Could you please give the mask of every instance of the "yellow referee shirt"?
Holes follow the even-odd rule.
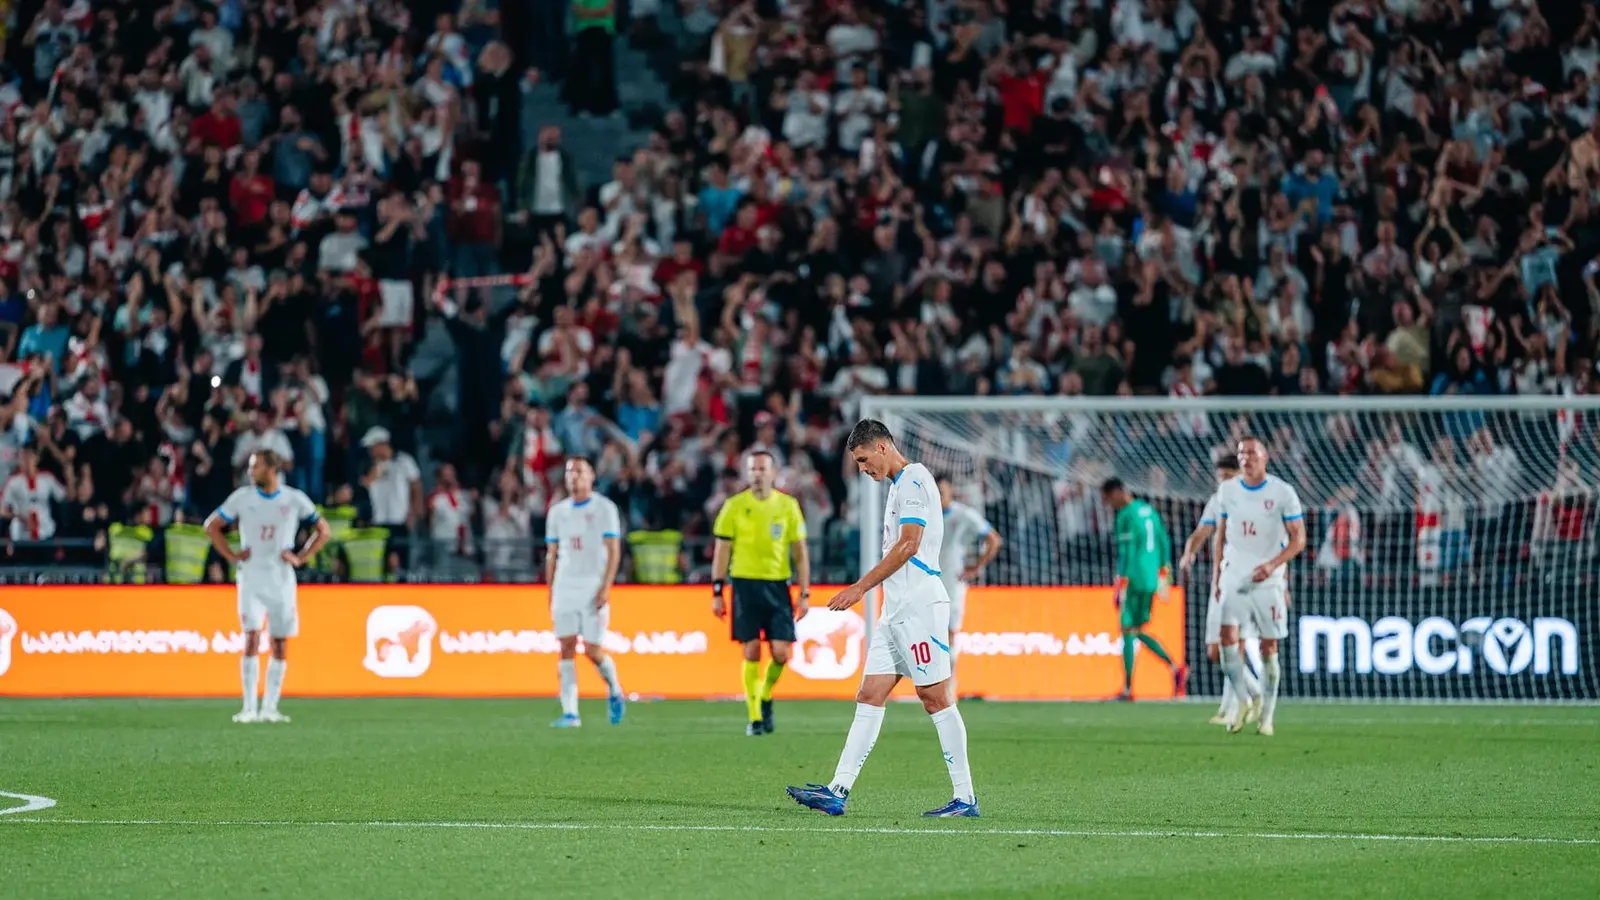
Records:
[[[732,542],[732,553],[729,573],[732,578],[775,581],[788,581],[792,575],[790,549],[793,542],[807,540],[807,529],[799,504],[792,496],[775,491],[764,501],[756,499],[752,491],[747,489],[729,498],[718,513],[713,528],[714,537]]]

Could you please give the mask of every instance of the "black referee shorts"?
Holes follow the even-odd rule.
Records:
[[[795,620],[790,598],[788,581],[776,581],[732,578],[732,639],[742,643],[759,640],[792,642],[796,639]]]

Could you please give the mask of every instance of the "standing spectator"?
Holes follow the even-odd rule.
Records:
[[[473,159],[462,162],[460,177],[452,182],[447,192],[449,211],[447,219],[447,234],[454,248],[451,273],[458,278],[468,278],[498,274],[499,269],[498,258],[501,219],[499,193],[493,185],[482,181],[479,164]]]
[[[273,413],[267,409],[259,409],[253,413],[249,430],[238,438],[234,446],[231,461],[237,484],[248,485],[247,465],[251,456],[262,451],[272,451],[284,466],[292,467],[294,462],[293,448],[288,438],[274,420]]]
[[[476,552],[472,534],[476,514],[477,500],[476,493],[463,488],[457,480],[454,467],[445,462],[435,473],[435,485],[425,504],[424,514],[428,522],[430,540],[429,555],[435,565],[450,566],[451,560],[467,560]]]
[[[424,509],[420,470],[411,454],[394,452],[389,431],[381,426],[367,430],[359,442],[369,455],[369,464],[361,481],[370,498],[373,524],[388,529],[390,540],[386,553],[389,571],[398,571],[408,563],[410,538],[418,517]]]
[[[524,155],[517,174],[517,221],[530,229],[535,242],[547,235],[555,235],[559,228],[563,230],[574,221],[582,201],[581,183],[575,161],[561,145],[560,128],[548,125],[540,129],[536,145]]]
[[[575,33],[574,40],[575,65],[566,83],[566,99],[573,113],[581,117],[610,115],[619,112],[614,55],[616,11],[615,0],[570,0]]]

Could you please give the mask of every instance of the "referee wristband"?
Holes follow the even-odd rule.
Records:
[[[725,586],[725,582],[719,579],[713,582],[713,587],[714,595],[717,599],[721,599],[723,597]]]

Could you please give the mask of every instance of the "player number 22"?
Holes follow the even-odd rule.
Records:
[[[931,647],[927,641],[911,645],[911,650],[913,658],[916,664],[921,665],[928,665],[931,661]]]
[[[275,537],[276,528],[275,525],[263,525],[261,528],[261,541],[272,541]]]

